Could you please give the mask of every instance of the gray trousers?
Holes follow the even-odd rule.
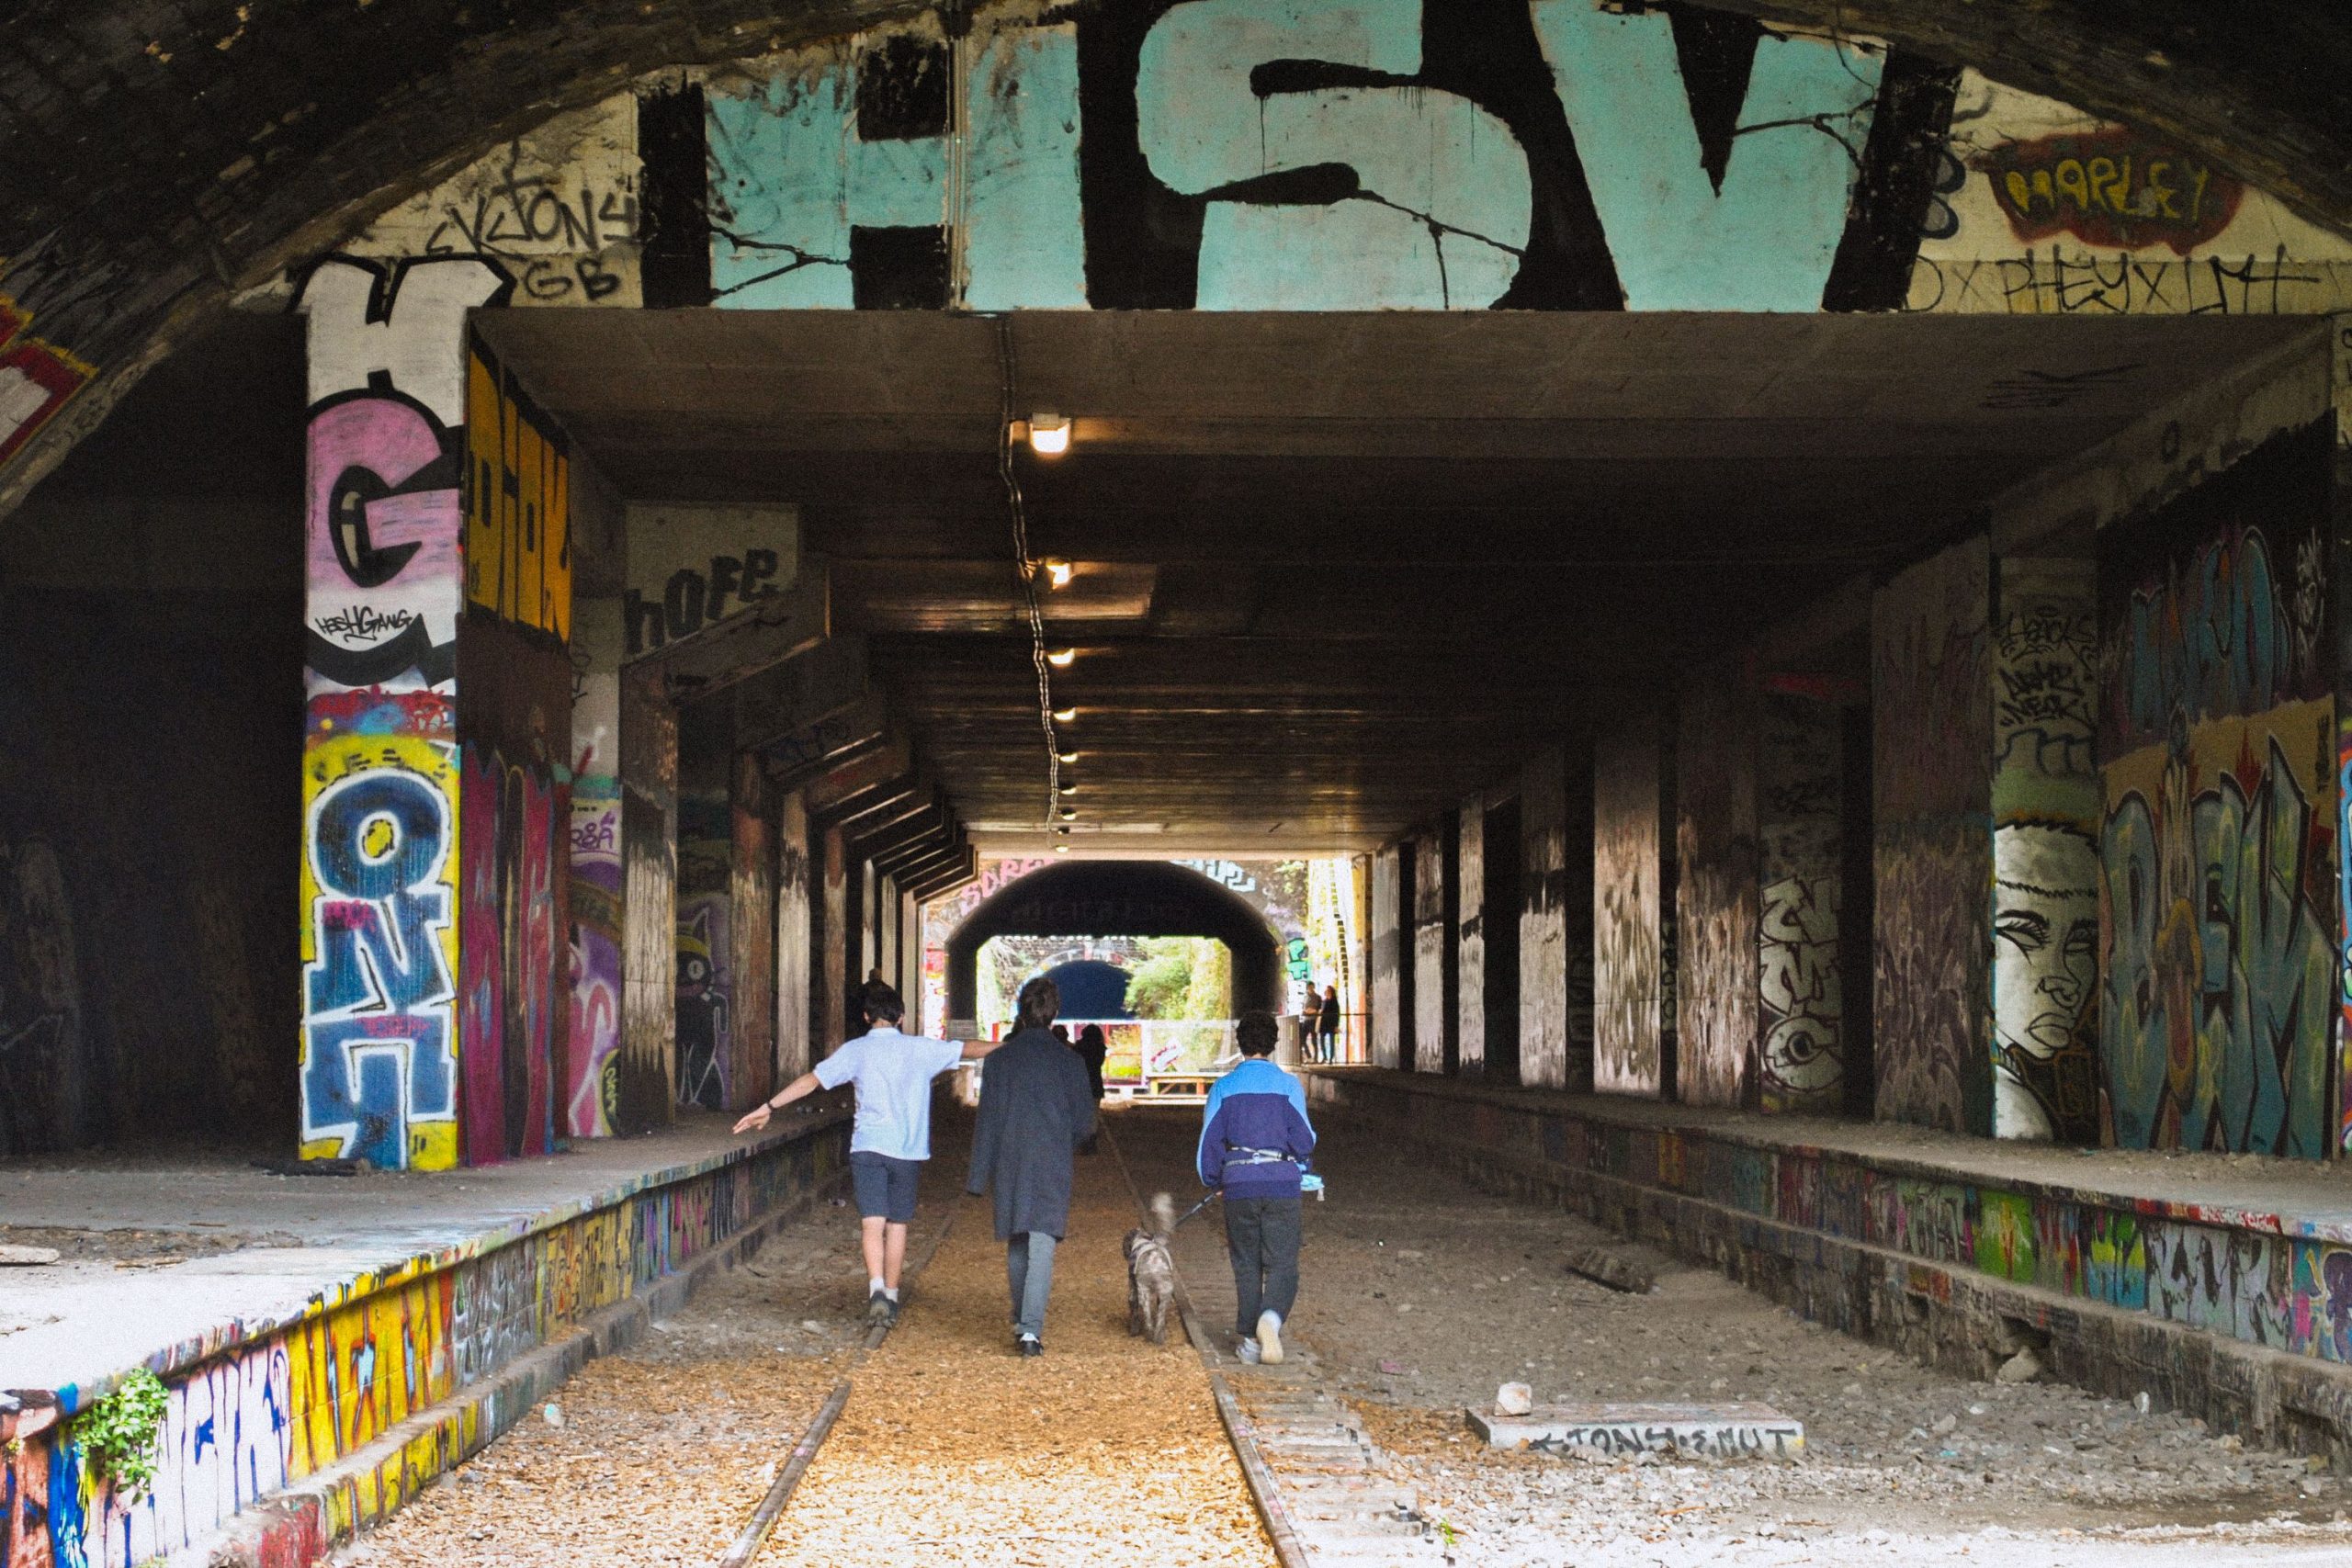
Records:
[[[1007,1244],[1008,1280],[1015,1335],[1041,1338],[1050,1287],[1057,1238],[1044,1232],[1025,1232],[1013,1235]]]
[[[1291,1314],[1298,1289],[1302,1220],[1300,1198],[1292,1197],[1227,1199],[1224,1204],[1227,1234],[1237,1293],[1237,1330],[1245,1337],[1254,1333],[1261,1312],[1270,1309],[1286,1321]]]

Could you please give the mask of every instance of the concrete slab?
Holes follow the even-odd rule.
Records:
[[[1804,1451],[1803,1424],[1763,1404],[1744,1403],[1707,1405],[1594,1403],[1540,1406],[1521,1417],[1472,1409],[1465,1412],[1468,1424],[1492,1449],[1624,1458],[1645,1452],[1689,1458],[1796,1461]]]
[[[694,1112],[652,1135],[585,1142],[560,1155],[444,1173],[368,1172],[346,1178],[275,1175],[220,1154],[81,1155],[0,1168],[0,1235],[19,1228],[144,1237],[38,1269],[10,1269],[0,1293],[0,1389],[96,1392],[141,1364],[163,1372],[264,1334],[324,1302],[345,1298],[396,1270],[445,1266],[456,1257],[555,1225],[694,1169],[780,1142],[847,1112],[830,1097],[811,1113],[779,1121],[760,1139],[733,1139],[727,1118]]]

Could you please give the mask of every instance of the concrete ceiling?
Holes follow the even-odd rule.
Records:
[[[1016,450],[1034,554],[1079,563],[1072,585],[1045,598],[1049,638],[1080,652],[1055,679],[1056,702],[1076,705],[1077,847],[1112,852],[1369,847],[1498,777],[1533,745],[1669,689],[1691,659],[1725,647],[1861,572],[1891,567],[1972,526],[1998,494],[2143,421],[2186,390],[2311,336],[2308,321],[1589,314],[1035,314],[1012,322],[923,313],[501,312],[478,318],[490,344],[624,493],[635,498],[788,501],[801,506],[808,549],[831,562],[835,628],[872,634],[872,665],[982,850],[1035,850],[1046,831],[1045,754],[997,442],[1009,406],[1076,418],[1075,449],[1052,461]]]

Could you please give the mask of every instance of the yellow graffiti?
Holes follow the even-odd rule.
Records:
[[[469,351],[468,368],[466,576],[469,603],[568,642],[571,613],[571,573],[568,449],[552,424],[528,404],[478,344]]]
[[[447,1397],[455,1388],[455,1362],[448,1341],[455,1277],[442,1271],[308,1320],[288,1337],[292,1438],[288,1474],[299,1480],[346,1457],[417,1413]]]

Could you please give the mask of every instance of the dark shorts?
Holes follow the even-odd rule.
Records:
[[[915,1217],[918,1182],[922,1162],[901,1159],[869,1151],[854,1151],[849,1156],[855,1199],[862,1218],[882,1217],[895,1224],[910,1224]]]

